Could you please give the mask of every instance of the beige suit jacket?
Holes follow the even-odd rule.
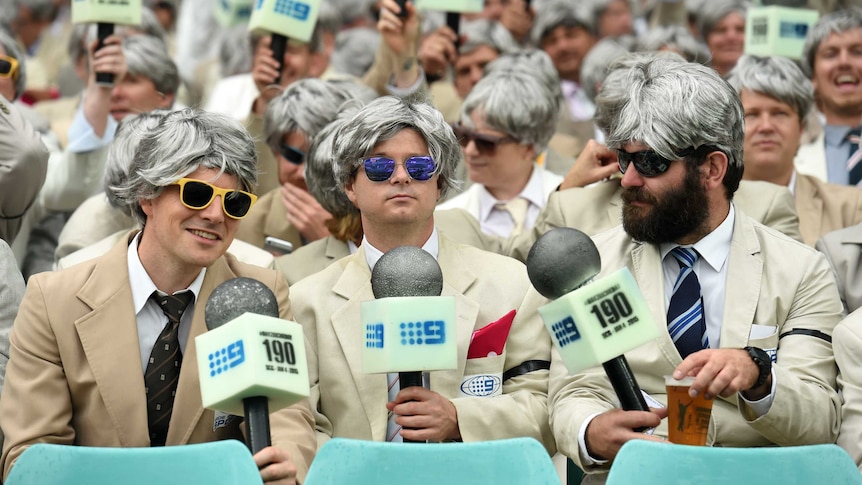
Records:
[[[836,443],[847,451],[862,472],[862,413],[862,312],[854,311],[836,326],[833,335],[833,342],[835,359],[839,369],[837,384],[840,390],[842,399],[841,418],[841,426]]]
[[[1,462],[4,476],[8,475],[14,461],[27,446],[38,442],[109,447],[149,447],[149,441],[144,383],[126,256],[128,239],[124,239],[103,257],[59,272],[39,273],[30,280],[10,337],[11,345],[4,392],[0,398],[0,426],[6,435]],[[182,366],[175,403],[167,436],[168,446],[242,437],[238,419],[215,430],[213,410],[202,409],[197,361],[186,357]],[[288,289],[281,275],[272,270],[245,265],[228,255],[208,267],[195,310],[185,354],[195,356],[195,337],[205,332],[204,307],[213,289],[224,280],[239,276],[251,277],[265,283],[277,295],[281,318],[291,318]],[[306,400],[298,404],[271,414],[273,444],[287,450],[296,464],[302,481],[315,452],[313,420]]]
[[[32,204],[36,201],[46,177],[49,154],[38,132],[25,119],[17,108],[0,97],[0,238],[11,245],[21,226],[24,215]]]
[[[834,442],[839,426],[839,399],[835,389],[837,372],[830,339],[834,327],[842,318],[842,310],[828,265],[822,255],[810,248],[754,221],[737,208],[730,251],[720,344],[720,348],[740,348],[750,345],[777,352],[774,401],[766,414],[757,419],[743,403],[737,403],[737,396],[715,399],[707,444],[738,447],[776,445],[784,446]],[[593,238],[600,252],[603,265],[599,278],[625,266],[631,270],[644,296],[660,334],[658,338],[627,353],[626,357],[641,388],[661,402],[666,402],[664,376],[669,375],[682,360],[667,331],[663,269],[658,246],[635,242],[618,226]],[[592,368],[570,377],[555,352],[549,388],[552,426],[561,451],[580,464],[578,448],[578,430],[588,416],[612,409],[616,402],[615,395],[601,367]],[[665,419],[655,434],[667,436]],[[760,338],[751,337],[765,335],[767,327],[774,327],[774,332]]]
[[[287,221],[285,208],[281,200],[280,189],[276,188],[260,197],[248,216],[241,221],[236,238],[260,248],[264,247],[265,237],[271,236],[291,242],[295,250],[303,245],[301,236],[298,229],[293,226]]]
[[[259,169],[258,185],[254,193],[260,196],[266,194],[280,187],[278,175],[278,162],[266,140],[264,134],[264,118],[251,113],[245,119],[244,124],[249,133],[255,139],[255,147],[258,157],[258,171]]]
[[[810,175],[819,179],[824,182],[828,181],[828,174],[825,147],[825,129],[821,129],[820,133],[814,141],[800,145],[794,160],[794,165],[798,173]]]
[[[487,247],[488,249],[515,257],[524,262],[534,241],[548,230],[558,227],[572,227],[592,236],[622,223],[622,190],[620,178],[614,178],[608,181],[599,183],[588,187],[567,189],[552,194],[545,208],[538,218],[532,231],[528,231],[517,237],[501,242],[502,248]],[[742,180],[734,196],[734,203],[753,219],[799,240],[798,220],[794,208],[794,199],[787,188],[764,182]]]
[[[856,187],[826,183],[810,175],[797,174],[794,192],[795,205],[799,220],[799,229],[803,242],[813,247],[819,238],[830,232],[862,222],[862,191]]]
[[[444,276],[443,296],[455,296],[457,320],[458,370],[431,372],[431,389],[452,401],[456,408],[463,441],[475,441],[524,436],[538,439],[552,455],[555,449],[548,425],[546,393],[547,370],[536,370],[510,378],[503,383],[503,394],[492,398],[459,397],[459,388],[465,375],[502,373],[529,361],[547,361],[550,357],[550,340],[536,309],[546,301],[531,288],[523,265],[513,260],[452,242],[441,236],[438,260]],[[380,441],[384,440],[387,426],[387,377],[383,374],[363,374],[361,370],[361,331],[359,321],[361,302],[374,299],[371,287],[371,275],[363,249],[353,255],[340,260],[323,271],[300,282],[291,289],[291,300],[296,318],[304,327],[309,364],[309,376],[312,387],[311,400],[320,444],[332,437],[340,437]],[[497,320],[515,308],[517,312],[503,355],[477,359],[465,359],[473,331]]]
[[[824,253],[833,271],[841,299],[847,312],[853,312],[862,306],[862,258],[862,224],[858,224],[826,234],[816,243],[816,248]]]

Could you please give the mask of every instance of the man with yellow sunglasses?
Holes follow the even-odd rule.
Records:
[[[126,179],[107,188],[118,203],[128,209],[143,229],[133,231],[104,256],[61,271],[40,273],[31,278],[10,337],[12,354],[0,403],[0,425],[7,436],[0,461],[4,478],[28,444],[43,442],[109,447],[171,446],[227,439],[242,439],[241,419],[202,408],[194,339],[205,331],[204,306],[214,288],[227,279],[246,276],[265,283],[277,297],[281,318],[292,318],[287,285],[278,271],[246,265],[225,254],[242,220],[256,200],[251,193],[257,183],[257,159],[252,138],[238,121],[199,110],[187,109],[170,113],[141,139]],[[272,445],[253,455],[264,482],[293,484],[303,479],[316,449],[312,415],[306,401],[271,414]],[[167,316],[157,300],[187,300],[180,315]],[[166,345],[172,346],[174,365],[152,369],[166,357],[158,355]],[[170,389],[150,379],[161,372],[170,375]],[[165,392],[147,392],[155,387]]]

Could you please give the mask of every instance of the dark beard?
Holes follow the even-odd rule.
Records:
[[[706,190],[700,179],[700,171],[687,166],[683,186],[671,189],[657,197],[653,194],[645,192],[642,187],[632,188],[624,188],[622,193],[623,205],[623,228],[635,240],[656,244],[676,242],[703,232],[709,215],[709,208]],[[631,206],[631,202],[646,202],[652,206],[645,208]]]

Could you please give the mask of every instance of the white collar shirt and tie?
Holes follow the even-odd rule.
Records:
[[[533,227],[540,211],[547,201],[542,176],[542,170],[534,165],[530,178],[522,191],[514,198],[508,201],[496,199],[483,185],[479,191],[479,212],[478,217],[481,230],[485,233],[502,237],[514,236]]]

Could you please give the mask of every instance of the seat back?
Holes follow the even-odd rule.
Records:
[[[519,438],[471,443],[414,444],[378,442],[335,438],[329,441],[318,451],[304,484],[309,485],[351,484],[356,485],[371,484],[380,485],[409,483],[413,485],[450,485],[467,484],[474,485],[511,483],[537,485],[559,485],[559,479],[548,453],[538,441],[530,438]]]
[[[850,456],[837,445],[830,444],[786,447],[738,448],[687,446],[641,440],[631,440],[623,446],[613,463],[606,485],[645,484],[726,484],[730,485],[799,484],[862,484],[862,476]]]
[[[115,485],[147,485],[155,483],[162,485],[173,485],[262,484],[262,479],[247,447],[235,439],[210,443],[148,448],[109,448],[74,446],[51,444],[35,444],[27,448],[17,459],[4,485]]]

